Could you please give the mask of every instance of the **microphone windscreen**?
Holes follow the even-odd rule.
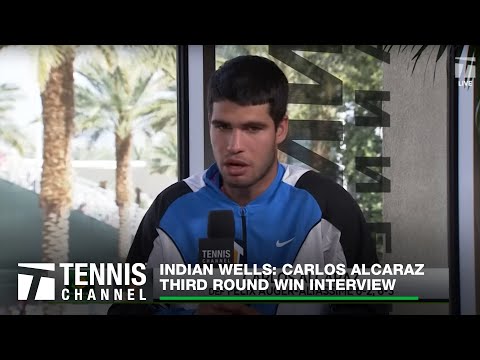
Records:
[[[234,216],[232,210],[216,210],[209,213],[207,234],[208,238],[235,238],[235,233]]]

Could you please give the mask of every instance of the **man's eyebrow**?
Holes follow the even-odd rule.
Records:
[[[252,120],[243,124],[242,126],[247,127],[262,127],[262,128],[266,126],[267,125],[263,122],[254,120]]]
[[[228,124],[228,122],[224,120],[220,119],[212,119],[211,122],[213,124]]]
[[[256,120],[251,120],[246,122],[241,125],[243,127],[265,127],[266,125],[264,122]],[[211,122],[213,124],[217,124],[221,125],[230,124],[228,121],[220,119],[212,119]]]

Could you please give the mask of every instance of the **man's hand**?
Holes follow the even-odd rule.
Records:
[[[204,303],[199,305],[195,314],[198,315],[259,315],[260,313],[254,309],[244,304],[234,303],[216,303],[214,304]]]

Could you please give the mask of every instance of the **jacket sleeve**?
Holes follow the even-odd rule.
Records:
[[[159,227],[161,219],[171,203],[181,196],[191,191],[189,187],[182,181],[172,185],[160,193],[146,212],[136,232],[126,260],[126,262],[131,264],[138,263],[147,263],[158,235],[157,228]],[[186,315],[193,314],[194,310],[161,303],[130,304],[125,303],[111,305],[107,313],[109,315]]]
[[[326,177],[312,171],[310,171],[301,176],[297,182],[296,187],[307,190],[317,201],[322,211],[322,219],[327,221],[340,232],[340,243],[343,249],[347,263],[347,267],[351,267],[355,264],[364,264],[368,267],[378,262],[375,240],[371,236],[368,225],[358,204],[348,192],[343,187]]]
[[[352,196],[341,186],[332,180],[314,171],[309,171],[300,177],[295,186],[306,190],[312,194],[320,206],[322,213],[322,218],[329,222],[330,224],[340,231],[340,243],[343,250],[348,268],[351,268],[355,264],[364,264],[369,267],[378,262],[375,239],[371,236],[370,229],[358,204]],[[331,307],[332,314],[387,314],[390,309],[390,305],[377,304],[373,305],[367,304],[333,304]]]

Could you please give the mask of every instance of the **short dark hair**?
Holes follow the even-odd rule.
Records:
[[[213,109],[213,103],[221,101],[228,100],[242,106],[251,105],[255,105],[270,104],[269,113],[277,127],[280,122],[285,115],[287,110],[288,96],[288,81],[285,75],[279,67],[272,61],[263,57],[251,55],[242,55],[234,58],[225,62],[210,78],[208,94],[208,115],[210,119]]]

